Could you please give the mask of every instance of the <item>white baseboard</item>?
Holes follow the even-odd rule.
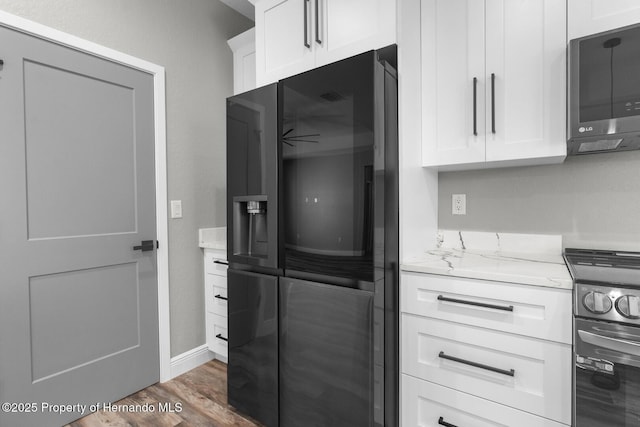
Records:
[[[172,358],[170,364],[170,370],[171,374],[168,380],[172,379],[213,359],[216,353],[211,352],[206,344],[202,345]]]

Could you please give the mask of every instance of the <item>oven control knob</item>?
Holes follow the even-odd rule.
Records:
[[[623,316],[627,318],[634,319],[640,318],[640,299],[638,296],[630,295],[623,295],[616,300],[616,310]]]
[[[610,311],[612,307],[612,303],[608,295],[600,292],[595,291],[591,291],[586,294],[583,299],[583,304],[587,310],[593,313],[598,314],[602,314],[606,313]]]

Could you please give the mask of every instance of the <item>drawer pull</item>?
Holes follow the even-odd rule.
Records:
[[[515,374],[515,369],[506,370],[479,363],[466,360],[451,356],[446,355],[442,350],[437,357],[452,361],[483,369],[509,376],[513,377]]]
[[[223,341],[228,342],[228,339],[225,337],[221,335],[223,334],[218,334],[217,333],[216,338],[223,340]]]
[[[214,296],[214,298],[226,301],[228,300],[228,298],[223,296],[219,294],[218,294]]]
[[[443,417],[439,417],[438,424],[447,427],[459,427],[455,425],[450,423],[446,422]]]
[[[503,306],[484,303],[472,301],[450,298],[440,295],[436,298],[440,301],[450,302],[469,305],[487,308],[506,311],[513,312],[514,308],[513,306]]]
[[[225,261],[215,260],[212,262],[215,264],[227,265],[228,267],[228,262]]]

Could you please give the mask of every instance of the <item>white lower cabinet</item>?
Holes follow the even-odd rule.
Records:
[[[216,358],[226,361],[228,354],[228,345],[227,341],[228,337],[227,319],[228,318],[207,312],[206,315],[206,338],[209,349],[216,354]]]
[[[439,427],[446,425],[461,427],[564,427],[563,424],[484,399],[403,374],[402,379],[401,401],[402,407],[402,426]]]
[[[443,426],[473,427],[496,426],[558,426],[571,424],[571,374],[572,370],[571,325],[571,290],[559,289],[404,272],[401,276],[401,352],[402,426]]]
[[[570,320],[572,316],[572,293],[568,290],[491,281],[480,281],[466,278],[450,277],[407,272],[402,275],[402,312],[460,323],[568,344],[572,344],[572,326]],[[483,306],[476,304],[487,304],[495,308]]]
[[[228,353],[227,338],[228,340],[227,311],[227,272],[226,253],[223,251],[205,249],[204,259],[205,291],[205,316],[206,342],[209,350],[215,353],[216,358],[225,362],[227,361]]]
[[[571,345],[547,341],[450,322],[403,314],[401,322],[404,344],[402,360],[404,373],[515,408],[569,424],[571,420],[571,376],[564,374],[571,371]]]

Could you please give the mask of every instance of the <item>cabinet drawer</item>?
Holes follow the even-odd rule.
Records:
[[[205,303],[206,311],[215,314],[222,316],[227,317],[227,277],[218,276],[211,274],[206,274],[205,279]]]
[[[205,273],[217,275],[226,277],[227,273],[227,268],[226,253],[223,251],[205,250],[204,259]]]
[[[440,418],[444,422],[461,427],[494,427],[515,426],[538,427],[565,427],[563,424],[480,398],[403,374],[401,378],[402,386],[401,394],[402,414],[402,426],[407,427],[419,426],[424,427],[441,427]]]
[[[206,332],[207,344],[210,350],[226,358],[228,354],[228,346],[227,341],[228,337],[227,318],[211,313],[206,313]]]
[[[446,321],[403,314],[401,320],[402,342],[402,372],[448,387],[561,422],[569,424],[571,420],[571,345],[540,340]]]
[[[401,312],[448,320],[528,336],[570,344],[572,343],[572,294],[570,290],[478,280],[446,277],[435,275],[403,272],[401,278]],[[487,307],[475,305],[476,303],[485,304],[496,307]]]

